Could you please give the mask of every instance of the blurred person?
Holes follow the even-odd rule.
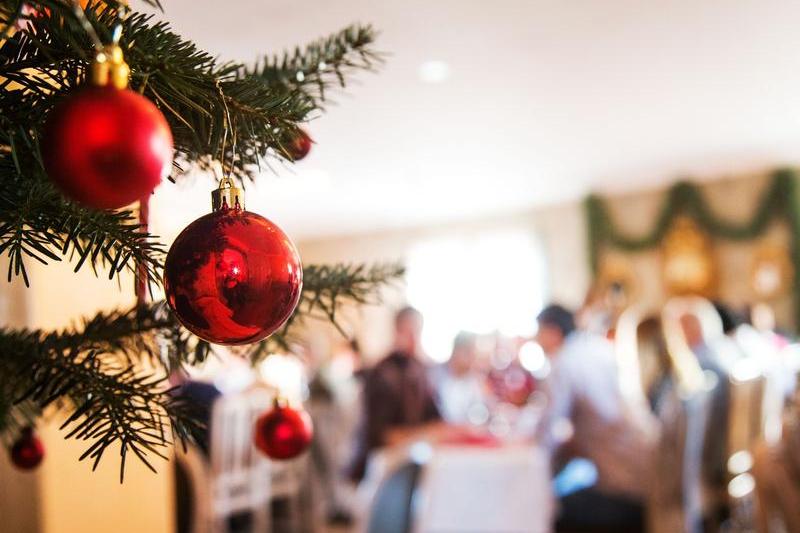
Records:
[[[450,360],[435,369],[433,379],[437,392],[438,406],[444,420],[456,424],[468,424],[470,409],[477,405],[483,404],[485,400],[483,382],[480,376],[475,372],[475,366],[477,355],[476,341],[477,337],[473,333],[461,332],[455,338]]]
[[[712,487],[723,487],[727,481],[728,429],[730,398],[730,363],[727,358],[720,355],[720,341],[723,336],[721,321],[717,316],[706,317],[705,324],[714,318],[713,327],[705,325],[699,314],[707,312],[704,306],[682,314],[679,319],[680,324],[686,343],[697,359],[699,365],[703,371],[712,373],[718,380],[712,396],[709,418],[710,422],[707,429],[703,455],[703,475],[706,482]],[[713,308],[709,307],[709,311],[713,312]]]
[[[673,373],[672,362],[667,351],[660,320],[657,316],[648,316],[637,326],[637,346],[642,378],[642,386],[652,412],[658,412],[660,407],[669,393],[675,386]]]
[[[556,524],[556,531],[581,531],[586,529],[618,532],[642,531],[644,527],[643,501],[648,478],[646,468],[651,449],[649,436],[634,420],[621,391],[615,354],[611,343],[602,336],[576,330],[573,314],[561,305],[549,305],[538,316],[539,329],[536,338],[551,362],[551,371],[545,383],[548,406],[539,433],[540,440],[564,459],[584,458],[594,463],[596,482],[567,494],[560,493],[560,511]],[[572,462],[565,467],[564,473],[570,472]],[[580,478],[587,480],[584,467]],[[560,481],[557,475],[556,488]]]
[[[710,302],[719,317],[719,327],[722,329],[717,331],[713,338],[709,340],[710,347],[715,354],[718,361],[727,371],[729,375],[734,367],[745,355],[737,339],[737,332],[740,328],[743,322],[742,318],[728,305],[720,301]]]
[[[754,305],[748,312],[752,324],[742,320],[732,335],[741,352],[745,369],[757,369],[765,379],[765,383],[762,413],[762,426],[767,443],[773,444],[780,438],[784,405],[792,398],[796,384],[794,378],[795,372],[788,356],[792,351],[787,348],[791,345],[786,337],[774,330],[776,326],[774,313],[769,305],[762,303]]]
[[[420,346],[423,318],[420,312],[412,307],[405,307],[396,313],[393,348],[390,353],[364,374],[363,404],[362,419],[356,440],[355,455],[348,470],[352,481],[358,482],[364,477],[369,457],[373,450],[385,446],[396,445],[433,432],[442,427],[441,418],[429,379],[427,366],[421,359],[422,352]]]
[[[341,474],[348,458],[345,455],[353,438],[356,422],[354,415],[357,411],[359,381],[355,374],[361,359],[358,342],[353,339],[335,348],[328,359],[317,369],[309,385],[309,412],[313,420],[315,436],[311,445],[311,456],[314,477],[321,490],[319,501],[324,509],[328,524],[346,526],[352,524],[348,489]]]

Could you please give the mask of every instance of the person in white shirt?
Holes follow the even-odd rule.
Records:
[[[435,368],[433,378],[437,394],[438,406],[444,420],[454,424],[469,424],[470,412],[485,403],[484,388],[481,378],[475,371],[475,364],[477,355],[476,346],[476,335],[462,331],[455,338],[451,357],[446,363]]]
[[[645,495],[651,442],[648,432],[636,423],[622,395],[613,345],[603,337],[576,330],[573,314],[562,306],[550,305],[538,315],[539,330],[536,339],[550,359],[552,370],[545,383],[548,405],[537,437],[561,459],[581,458],[590,460],[598,470],[596,484],[560,497],[560,511],[555,531],[612,531],[620,533],[644,530],[643,500]]]

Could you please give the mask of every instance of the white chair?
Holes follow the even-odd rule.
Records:
[[[244,393],[221,396],[214,404],[211,417],[210,476],[212,491],[212,531],[222,533],[228,531],[228,517],[246,512],[251,518],[251,531],[268,531],[270,526],[270,462],[255,448],[253,440],[253,427],[258,416],[268,409],[273,396],[266,390],[255,389]]]

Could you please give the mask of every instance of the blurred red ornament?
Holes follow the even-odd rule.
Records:
[[[488,376],[489,386],[495,396],[501,401],[510,403],[517,406],[523,406],[527,402],[529,397],[536,389],[536,381],[532,375],[527,371],[516,361],[503,369],[493,369]]]
[[[45,452],[43,443],[35,434],[31,428],[25,428],[18,440],[13,445],[11,451],[11,460],[16,467],[23,470],[31,470],[38,466],[42,461]]]
[[[302,129],[298,129],[298,134],[290,141],[288,148],[289,155],[293,161],[297,161],[306,157],[310,151],[313,143],[313,141],[306,131]]]
[[[94,209],[110,209],[123,207],[148,195],[170,172],[173,156],[173,139],[168,123],[163,115],[152,102],[143,96],[126,88],[129,70],[118,47],[113,47],[101,53],[92,65],[92,82],[69,95],[51,111],[44,127],[42,142],[42,152],[45,169],[49,177],[67,197]]]
[[[252,343],[262,340],[278,329],[292,314],[299,300],[302,287],[302,265],[294,245],[280,228],[262,216],[244,210],[239,200],[242,191],[231,187],[215,191],[215,211],[196,220],[183,230],[172,245],[165,262],[164,285],[168,303],[184,326],[197,336],[214,344],[235,345]]]
[[[311,419],[305,411],[291,408],[276,401],[274,408],[260,416],[255,425],[255,443],[258,449],[270,458],[280,460],[288,460],[296,457],[305,451],[310,445],[313,435],[313,429]]]

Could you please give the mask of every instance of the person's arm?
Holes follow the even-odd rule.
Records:
[[[537,436],[538,440],[547,447],[552,449],[561,445],[563,441],[563,436],[558,434],[560,425],[569,421],[572,411],[574,394],[571,383],[571,377],[564,361],[553,361],[552,370],[545,383],[544,391],[547,399],[547,403]]]
[[[364,391],[364,403],[365,429],[367,444],[369,449],[380,447],[387,444],[387,432],[396,419],[395,412],[397,405],[397,400],[390,392],[390,388],[378,371],[373,370],[367,378]]]
[[[387,428],[385,436],[385,444],[390,446],[403,445],[418,440],[436,441],[450,435],[455,431],[454,427],[440,420],[437,420],[412,426],[399,426]]]

